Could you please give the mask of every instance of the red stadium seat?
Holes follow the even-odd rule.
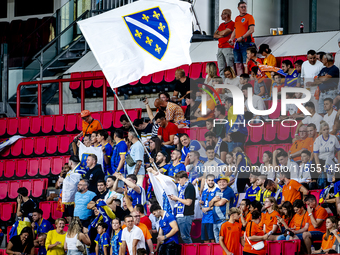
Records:
[[[255,145],[250,145],[252,146],[246,146],[245,151],[246,155],[248,156],[251,161],[252,165],[253,164],[257,163],[258,160],[259,146]]]
[[[68,135],[66,136],[59,136],[58,139],[58,152],[62,154],[64,154],[68,152],[70,143],[70,138],[72,138]]]
[[[92,86],[93,80],[86,80],[85,82],[84,80],[85,88],[86,89],[87,89],[91,87]],[[94,73],[90,71],[86,71],[88,72],[83,72],[82,75],[82,77],[93,77],[94,75]]]
[[[92,114],[91,112],[91,117],[95,119],[100,121],[101,123],[101,114],[98,112],[93,112]]]
[[[13,145],[12,143],[11,150],[11,155],[13,156],[17,156],[21,155],[22,151],[23,141],[23,139],[18,139]]]
[[[93,87],[96,88],[101,88],[103,86],[104,82],[104,80],[102,79],[96,79],[94,80],[93,81]],[[104,76],[103,72],[101,71],[95,71],[94,74],[95,77]]]
[[[51,133],[53,129],[53,125],[54,121],[53,115],[48,115],[50,116],[43,116],[42,119],[42,126],[41,131],[46,134]]]
[[[131,85],[135,85],[139,83],[139,80],[129,83]]]
[[[266,122],[264,125],[264,133],[263,131],[264,136],[264,140],[268,142],[274,141],[276,139],[277,129],[277,124],[280,125],[276,122]]]
[[[185,73],[186,77],[187,76],[189,75],[190,67],[188,64],[184,64],[186,65],[182,65],[176,69],[183,69]]]
[[[205,135],[208,131],[208,129],[204,127],[205,128],[199,128],[198,133],[198,140],[201,141],[205,141]]]
[[[58,145],[58,137],[56,136],[51,136],[53,137],[48,137],[46,140],[46,153],[50,155],[56,154]]]
[[[15,173],[15,160],[6,160],[5,164],[4,175],[6,178],[10,178],[14,177]]]
[[[5,203],[0,203],[0,217],[1,221],[5,222],[11,220],[12,217],[15,212],[16,214],[16,206],[17,208],[16,202],[9,202]]]
[[[191,234],[192,239],[196,239],[200,238],[201,234],[201,220],[194,220],[192,223],[191,231],[190,236]]]
[[[29,156],[33,154],[34,150],[35,142],[34,138],[26,138],[24,139],[23,140],[23,153],[25,156]]]
[[[46,137],[36,137],[35,140],[34,149],[34,153],[37,155],[42,155],[46,153],[46,139],[47,141]]]
[[[248,128],[250,129],[249,135],[250,139],[253,143],[257,143],[261,141],[263,138],[264,129],[264,125],[260,124],[251,124],[252,127]]]
[[[202,67],[202,63],[192,63],[190,66],[189,76],[190,78],[195,80],[199,78],[200,78],[201,74]]]
[[[39,174],[42,176],[46,176],[46,175],[50,174],[51,168],[51,160],[53,159],[49,158],[42,158],[40,159],[39,170]]]
[[[62,212],[57,210],[58,203],[55,201],[53,201],[52,204],[52,219],[57,220],[55,219],[61,218],[63,213]]]
[[[285,56],[287,57],[283,57],[283,61],[286,60],[290,60],[294,66],[295,58],[295,56]],[[282,67],[282,62],[281,65]]]
[[[269,116],[270,119],[278,119],[281,114],[281,100],[278,100],[277,105],[277,107],[275,111],[271,114]],[[272,101],[269,101],[269,105],[268,109],[271,108],[272,104]]]
[[[140,82],[145,85],[146,84],[150,83],[151,82],[152,74],[151,74],[147,76],[143,76],[140,78]]]
[[[19,120],[19,124],[18,131],[20,135],[25,135],[29,133],[30,129],[30,118],[28,117],[20,117]]]
[[[317,203],[319,203],[320,195],[320,194],[322,190],[321,189],[319,190],[310,190],[310,194],[315,196],[317,201]]]
[[[115,114],[111,111],[107,111],[109,112],[101,112],[101,117],[102,121],[103,129],[111,129],[112,127],[113,114]]]
[[[8,194],[8,190],[9,182],[5,181],[1,181],[3,182],[0,182],[0,200],[2,200],[6,198]]]
[[[177,69],[178,68],[172,68],[174,69],[165,70],[165,74],[164,79],[166,82],[172,82],[175,78],[175,73]]]
[[[6,133],[6,126],[7,118],[3,118],[1,119],[0,120],[0,137],[4,136]]]
[[[42,118],[40,117],[31,117],[30,129],[30,133],[33,134],[37,134],[41,132],[42,122]]]
[[[16,174],[15,172],[16,177],[24,177],[26,175],[27,171],[27,159],[17,159],[16,162]]]
[[[291,125],[291,129],[290,130],[291,134],[291,138],[294,139],[295,138],[295,134],[297,127],[299,123],[299,121],[296,125],[296,126]]]
[[[0,160],[0,177],[2,177],[4,173],[4,169],[5,161],[4,160]]]
[[[64,162],[63,163],[63,158],[61,157],[54,157],[53,159],[52,157],[51,168],[51,174],[55,175],[59,175],[62,169]]]
[[[59,133],[63,131],[64,131],[65,127],[65,115],[56,115],[54,116],[53,125],[53,130],[55,133]]]
[[[278,149],[281,148],[286,151],[287,151],[291,148],[286,146],[288,145],[284,144],[276,144],[274,145],[273,146],[273,151]]]
[[[13,136],[13,135],[17,134],[18,130],[19,123],[19,119],[17,118],[7,118],[7,133],[9,136]]]
[[[198,244],[194,243],[190,244],[184,244],[182,248],[182,254],[184,255],[188,255],[197,254],[198,250]]]
[[[42,217],[47,220],[51,217],[51,213],[52,207],[51,203],[53,202],[45,201],[44,202],[40,202],[39,204],[39,208],[43,211],[43,213]]]
[[[18,195],[17,191],[20,186],[20,181],[16,180],[12,180],[14,181],[9,181],[8,188],[8,197],[11,199],[16,199]]]
[[[154,83],[158,83],[162,82],[164,77],[165,71],[159,71],[161,72],[154,73],[152,76],[152,80]]]
[[[282,141],[288,140],[290,136],[290,134],[291,128],[289,127],[285,127],[280,123],[278,123],[277,126],[277,138]],[[287,123],[287,121],[285,125],[289,125]]]
[[[221,244],[215,243],[210,244],[212,245],[212,253],[211,253],[212,255],[219,254],[223,254],[223,250],[221,246],[219,245]]]
[[[76,114],[67,114],[69,115],[65,115],[65,130],[68,132],[73,132],[75,131],[77,127],[77,123],[79,116]]]
[[[33,189],[32,184],[32,180],[21,180],[20,183],[20,187],[25,187],[28,191],[29,197],[32,193],[32,187]]]
[[[282,241],[267,241],[267,254],[281,254],[282,248]]]
[[[36,176],[38,174],[39,164],[39,159],[37,158],[31,158],[33,159],[28,159],[27,170],[27,174],[30,176]]]
[[[198,249],[198,253],[196,254],[203,255],[211,255],[212,253],[212,244],[208,243],[204,243],[206,244],[199,244]]]
[[[48,181],[47,179],[34,179],[33,182],[32,196],[35,197],[39,197],[43,195],[44,191],[45,190],[47,189],[47,185]]]
[[[73,90],[80,88],[80,81],[74,81],[70,82],[70,89]],[[76,73],[71,73],[71,78],[81,78],[82,74],[78,72]]]
[[[82,131],[82,122],[83,122],[80,116],[78,115],[77,117],[76,132],[81,131]]]
[[[307,61],[307,56],[305,55],[297,55],[299,56],[295,56],[295,61],[299,60],[306,61]]]
[[[283,241],[282,242],[282,255],[286,255],[299,254],[300,250],[301,242],[298,238],[297,240]]]

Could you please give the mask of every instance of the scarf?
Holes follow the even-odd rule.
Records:
[[[182,203],[178,201],[177,206],[177,212],[176,217],[184,217],[184,213],[185,205]],[[187,181],[183,186],[179,186],[179,196],[177,196],[181,199],[185,199],[185,191],[189,183],[189,181]]]
[[[222,138],[220,137],[219,137],[214,150],[214,153],[220,155],[220,147],[222,142]]]

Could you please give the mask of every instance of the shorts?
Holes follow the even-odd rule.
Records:
[[[74,204],[69,204],[71,205],[65,205],[65,209],[63,213],[63,216],[61,217],[73,217],[74,211]]]
[[[201,240],[205,241],[214,240],[214,234],[213,227],[213,223],[202,223],[201,226]]]
[[[247,51],[246,53],[247,48],[255,46],[255,44],[251,42],[250,43],[246,42],[241,42],[239,43],[238,44],[238,49],[233,48],[235,49],[233,50],[234,56],[234,63],[241,63],[246,64],[247,58]]]
[[[314,241],[321,241],[324,234],[325,233],[323,233],[319,231],[309,231],[311,235],[311,240]],[[303,236],[302,238],[303,233],[299,233],[301,234],[296,234],[297,237],[301,240],[303,240]]]

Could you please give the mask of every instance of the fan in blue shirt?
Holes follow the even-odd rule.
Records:
[[[111,172],[111,168],[110,164],[112,152],[112,146],[107,142],[106,141],[108,137],[108,134],[106,130],[98,130],[97,133],[97,142],[100,144],[96,147],[105,147],[101,149],[103,150],[103,161],[104,171],[105,175],[106,175]]]
[[[128,148],[124,140],[123,141],[124,132],[120,130],[116,130],[114,134],[114,139],[116,143],[116,145],[114,146],[111,158],[111,169],[110,174],[114,174],[116,172],[124,173],[124,163],[126,154],[128,150]]]
[[[256,194],[259,192],[260,188],[261,187],[257,186],[256,182],[260,173],[258,172],[252,172],[249,177],[250,181],[250,183],[253,185],[246,190],[245,199],[249,199],[251,202],[256,200]]]
[[[108,255],[109,252],[108,249],[110,242],[110,238],[106,231],[108,227],[108,226],[106,223],[102,222],[98,224],[97,229],[97,233],[98,233],[95,239],[96,247],[96,255]]]
[[[32,221],[33,219],[32,227],[34,227],[34,232],[36,236],[38,236],[42,233],[46,233],[45,234],[51,230],[55,230],[54,229],[52,225],[48,220],[42,218],[43,212],[41,209],[37,208],[33,210],[32,215]]]
[[[284,73],[288,73],[287,74],[285,78],[284,87],[296,87],[298,79],[298,73],[293,67],[293,65],[291,61],[289,60],[283,60],[282,63],[282,69]]]
[[[180,162],[181,156],[181,152],[178,150],[173,150],[171,154],[171,159],[173,162],[168,164],[163,167],[166,171],[164,174],[170,176],[175,176],[175,174],[181,171],[186,171],[185,165],[181,163]]]

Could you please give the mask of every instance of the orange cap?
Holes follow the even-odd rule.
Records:
[[[83,110],[80,115],[81,115],[81,118],[86,117],[91,115],[91,112],[88,110]]]

